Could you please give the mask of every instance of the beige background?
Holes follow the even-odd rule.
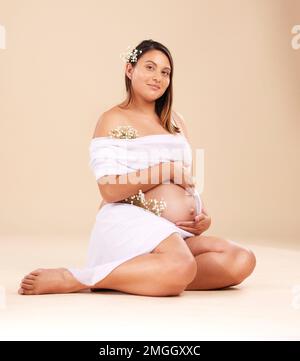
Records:
[[[161,42],[169,48],[174,58],[174,109],[180,112],[186,120],[193,148],[205,148],[205,182],[202,197],[212,219],[212,226],[205,234],[234,238],[242,242],[248,238],[263,243],[298,245],[300,236],[299,208],[300,200],[299,142],[300,122],[300,50],[294,50],[291,45],[293,25],[300,24],[300,2],[291,0],[163,1],[149,1],[43,0],[0,0],[0,23],[7,28],[6,50],[0,50],[0,154],[1,158],[0,217],[1,239],[50,238],[65,238],[87,242],[101,199],[94,177],[88,166],[88,148],[99,114],[125,98],[124,65],[118,55],[130,45],[136,46],[141,40],[151,38]]]

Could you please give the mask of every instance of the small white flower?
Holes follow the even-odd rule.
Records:
[[[129,63],[133,62],[137,62],[137,57],[139,53],[142,53],[142,50],[139,50],[135,48],[131,49],[133,48],[129,45],[126,51],[120,54],[120,58],[125,62]]]
[[[145,199],[145,194],[141,191],[143,190],[139,189],[138,193],[127,198],[119,202],[122,203],[129,203],[136,206],[140,207],[152,212],[157,216],[161,216],[162,212],[167,208],[167,204],[166,203],[163,199],[158,201],[157,199],[153,198],[152,198],[148,200]]]
[[[108,133],[110,137],[118,138],[123,139],[133,139],[137,137],[138,135],[138,134],[137,130],[133,127],[129,125],[122,125],[124,126],[119,126],[109,131]]]

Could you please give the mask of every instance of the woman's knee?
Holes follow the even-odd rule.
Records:
[[[164,271],[161,278],[165,286],[177,292],[183,291],[188,284],[193,281],[196,275],[197,271],[197,264],[195,259],[192,253],[187,245],[185,241],[178,232],[174,232],[157,246],[151,253],[157,253],[161,255],[161,263],[162,261]]]
[[[197,263],[192,253],[186,253],[169,255],[168,264],[166,267],[167,269],[167,277],[166,279],[170,286],[173,287],[181,292],[185,289],[187,285],[193,281],[197,273]]]
[[[233,285],[236,285],[240,283],[249,276],[253,271],[256,265],[256,259],[255,255],[252,250],[242,247],[232,249],[229,264],[230,269],[232,277]]]

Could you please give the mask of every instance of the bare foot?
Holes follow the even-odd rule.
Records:
[[[31,272],[23,278],[20,284],[20,288],[18,291],[19,294],[32,295],[36,295],[50,293],[66,293],[77,292],[80,290],[90,288],[82,284],[76,280],[70,272],[65,268],[48,269],[44,269],[40,268]]]

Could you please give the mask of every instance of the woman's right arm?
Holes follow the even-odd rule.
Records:
[[[174,162],[163,162],[139,171],[120,175],[110,175],[101,177],[98,181],[98,185],[102,198],[107,202],[117,202],[136,194],[141,189],[143,193],[163,183],[170,183],[174,177]],[[135,185],[132,181],[136,183]]]
[[[185,189],[192,187],[195,187],[195,182],[188,169],[184,167],[182,161],[171,161],[169,162],[163,162],[139,171],[121,175],[110,175],[101,177],[98,182],[99,190],[104,201],[111,203],[118,202],[133,195],[137,194],[140,189],[143,193],[163,183],[168,184],[171,182],[180,186]]]

